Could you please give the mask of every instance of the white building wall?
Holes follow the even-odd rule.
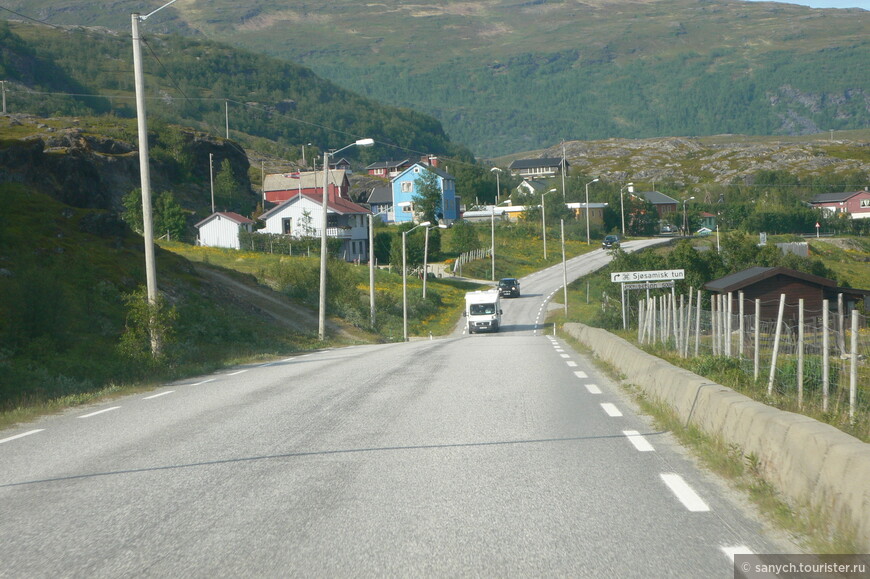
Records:
[[[234,221],[220,215],[218,215],[213,219],[201,227],[199,232],[201,245],[205,246],[240,249],[239,233],[240,225]]]

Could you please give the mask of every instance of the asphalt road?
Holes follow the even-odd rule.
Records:
[[[323,351],[165,385],[151,392],[73,410],[0,433],[0,577],[316,577],[421,576],[732,577],[731,556],[737,552],[783,552],[782,544],[766,536],[760,524],[725,486],[696,467],[665,432],[658,432],[603,375],[535,323],[542,302],[555,288],[545,272],[524,281],[524,297],[510,301],[503,332]]]

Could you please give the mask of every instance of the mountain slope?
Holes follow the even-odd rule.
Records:
[[[427,4],[388,0],[374,4],[337,0],[322,8],[295,0],[234,2],[192,0],[171,5],[145,24],[147,29],[204,35],[310,66],[317,73],[355,91],[383,102],[431,113],[442,122],[450,137],[487,156],[545,147],[563,139],[583,140],[728,133],[793,135],[870,126],[870,44],[865,33],[870,26],[870,12],[861,10],[824,10],[781,4],[720,0],[538,0],[445,1]],[[53,23],[101,24],[125,32],[131,26],[121,4],[104,9],[83,1],[16,0],[10,4]],[[149,2],[152,11],[164,2]]]

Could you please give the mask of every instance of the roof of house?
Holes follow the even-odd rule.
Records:
[[[370,205],[375,204],[379,204],[392,203],[392,190],[390,186],[384,185],[374,187],[368,197],[367,201]]]
[[[410,165],[410,159],[405,159],[400,161],[379,161],[371,164],[366,167],[366,170],[371,170],[384,168],[385,169],[395,169]]]
[[[327,204],[329,209],[338,214],[367,214],[371,211],[342,197],[329,196]],[[261,215],[259,219],[264,220],[288,205],[297,202],[302,197],[309,199],[319,205],[322,204],[323,197],[322,193],[304,193],[301,195],[296,195],[284,201]]]
[[[825,203],[844,202],[856,195],[857,195],[863,191],[857,191],[853,192],[824,193],[815,195],[808,203],[814,204]]]
[[[219,216],[223,217],[240,225],[252,223],[254,221],[235,212],[216,212],[195,224],[195,227],[199,228]]]
[[[524,179],[522,183],[521,182],[518,188],[526,186],[536,193],[542,192],[546,189],[548,185],[545,181],[529,179]]]
[[[323,188],[323,179],[324,171],[320,170],[316,171],[309,171],[295,172],[271,174],[267,174],[264,179],[263,189],[268,192],[275,191],[286,191],[298,189],[310,189],[319,187]],[[329,184],[343,184],[347,178],[347,172],[343,170],[329,169]]]
[[[837,286],[835,281],[818,276],[783,267],[767,267],[755,266],[706,283],[703,287],[708,290],[723,293],[739,290],[763,280],[779,275],[795,278],[816,285],[833,288]]]
[[[566,159],[560,158],[539,158],[537,159],[518,159],[511,162],[509,166],[509,170],[516,170],[536,168],[560,167],[564,161],[566,166],[570,164]]]
[[[677,200],[657,191],[650,191],[646,192],[637,192],[633,195],[639,195],[641,196],[651,203],[655,205],[664,204],[676,204],[679,202]]]
[[[415,166],[419,166],[424,168],[434,173],[443,179],[451,180],[455,180],[455,177],[454,177],[445,171],[437,167],[422,162],[418,162],[413,164],[403,171],[392,180],[395,181],[404,175],[409,171]]]

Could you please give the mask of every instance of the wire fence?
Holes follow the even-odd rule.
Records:
[[[731,294],[713,294],[705,297],[700,290],[686,295],[667,294],[639,300],[631,309],[630,320],[637,320],[637,339],[639,343],[668,351],[682,358],[710,357],[729,361],[730,367],[752,376],[754,385],[766,385],[767,398],[782,397],[789,399],[797,410],[824,415],[847,415],[849,424],[870,421],[870,334],[867,316],[856,309],[847,312],[841,297],[832,305],[830,300],[823,300],[820,309],[804,309],[804,299],[787,307],[784,293],[775,303],[744,299],[741,292],[736,300]],[[775,304],[777,313],[775,320],[761,314]],[[709,310],[701,306],[710,303]]]

